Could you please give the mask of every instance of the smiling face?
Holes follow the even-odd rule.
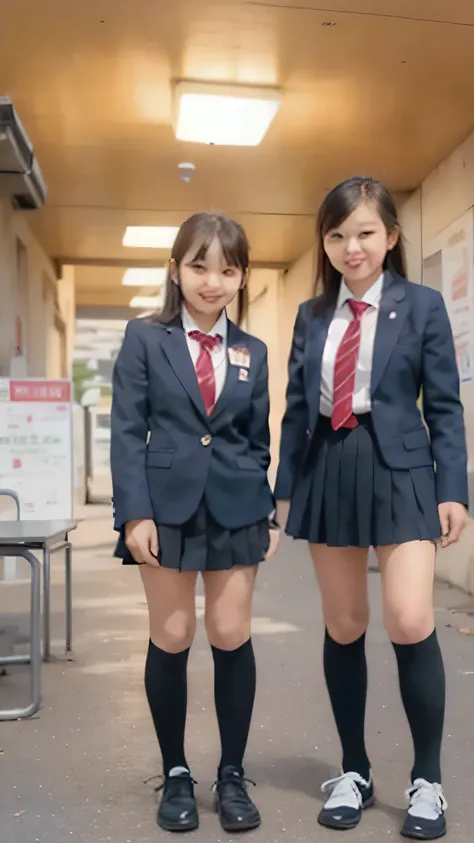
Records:
[[[374,201],[362,200],[348,217],[336,227],[329,230],[324,236],[323,241],[324,249],[331,264],[342,276],[350,289],[354,292],[367,290],[382,274],[387,252],[394,248],[400,235],[397,229],[388,232]]]
[[[212,326],[226,306],[234,299],[242,285],[246,282],[246,273],[240,267],[233,265],[226,259],[218,237],[214,237],[207,248],[193,245],[185,255],[179,265],[176,280],[179,276],[179,283],[186,307],[191,317],[198,323],[204,318],[206,322],[211,319]]]

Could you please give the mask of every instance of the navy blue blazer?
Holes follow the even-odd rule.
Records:
[[[428,287],[408,282],[398,276],[386,273],[376,331],[371,379],[372,419],[376,439],[385,462],[391,469],[406,469],[435,465],[437,502],[459,502],[468,506],[467,457],[463,410],[459,394],[459,379],[451,328],[444,301],[440,293]],[[290,355],[286,413],[283,420],[275,496],[279,500],[290,499],[305,461],[319,416],[322,356],[335,308],[314,315],[314,299],[301,305],[297,316]],[[429,433],[424,424],[417,401],[422,391],[423,413]]]
[[[111,459],[115,529],[119,531],[127,521],[139,519],[154,519],[158,524],[181,525],[194,514],[204,496],[211,514],[223,528],[234,529],[253,524],[268,517],[274,509],[274,500],[267,478],[267,470],[270,462],[269,441],[269,407],[267,349],[264,343],[228,322],[228,347],[247,348],[250,360],[248,375],[229,361],[225,385],[212,414],[207,416],[194,368],[180,320],[176,324],[162,325],[143,318],[128,322],[123,343],[114,367],[111,424]]]

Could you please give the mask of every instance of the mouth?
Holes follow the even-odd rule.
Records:
[[[200,294],[200,296],[203,300],[205,302],[209,304],[215,304],[221,300],[222,296],[220,295],[206,295]]]
[[[355,259],[348,260],[345,262],[347,267],[351,269],[356,269],[358,268],[364,263],[365,259],[363,258],[353,258]]]

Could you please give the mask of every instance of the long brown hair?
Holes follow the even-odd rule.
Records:
[[[406,261],[403,237],[393,196],[379,181],[366,177],[354,177],[339,184],[326,196],[320,208],[317,221],[318,253],[314,295],[318,294],[320,284],[322,284],[322,298],[319,303],[323,308],[332,306],[336,303],[340,286],[340,273],[332,266],[324,249],[324,239],[328,232],[342,224],[359,205],[363,201],[374,202],[387,231],[399,231],[399,237],[395,247],[387,253],[384,263],[384,268],[406,278]]]
[[[195,248],[194,260],[204,260],[211,243],[217,238],[227,263],[242,270],[243,277],[249,266],[249,244],[244,229],[235,221],[219,213],[199,212],[187,219],[180,228],[172,248],[171,259],[176,263],[177,283],[172,278],[171,264],[168,268],[165,284],[164,304],[161,310],[152,315],[152,320],[164,324],[168,324],[176,320],[180,315],[183,302],[183,296],[179,279],[180,264],[190,249]],[[248,293],[246,285],[238,290],[238,312],[237,321],[240,325],[247,315],[248,305]]]

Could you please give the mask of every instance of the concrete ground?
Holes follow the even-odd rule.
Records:
[[[63,575],[60,558],[55,562],[53,600],[53,648],[59,659],[43,668],[43,708],[34,720],[0,723],[0,841],[6,843],[150,843],[167,837],[155,824],[155,781],[145,782],[160,771],[159,757],[142,686],[147,634],[146,608],[136,569],[123,568],[111,556],[113,541],[109,506],[89,506],[74,540],[74,660],[61,657],[63,624]],[[339,840],[338,834],[321,829],[315,821],[321,804],[319,784],[336,773],[340,755],[321,670],[322,625],[319,601],[305,546],[285,540],[278,557],[262,567],[257,587],[253,633],[259,668],[258,696],[246,764],[247,774],[259,784],[252,792],[263,814],[262,827],[248,836],[256,843],[277,843]],[[373,612],[368,646],[371,674],[367,733],[378,791],[378,806],[365,815],[359,828],[343,837],[357,843],[397,839],[412,756],[409,735],[399,699],[394,657],[382,627],[378,573],[369,574]],[[474,602],[467,595],[439,583],[436,588],[437,621],[446,661],[449,692],[444,761],[445,788],[450,804],[450,842],[471,843],[474,820],[473,792],[474,666]],[[188,754],[196,780],[202,826],[188,839],[210,843],[226,840],[213,813],[211,788],[218,758],[218,742],[212,696],[212,670],[209,650],[201,627],[190,660]],[[27,587],[22,584],[0,586],[2,624],[24,629]],[[26,670],[21,668],[0,680],[0,706],[18,704],[27,691]],[[198,612],[202,616],[202,596],[197,597]]]

